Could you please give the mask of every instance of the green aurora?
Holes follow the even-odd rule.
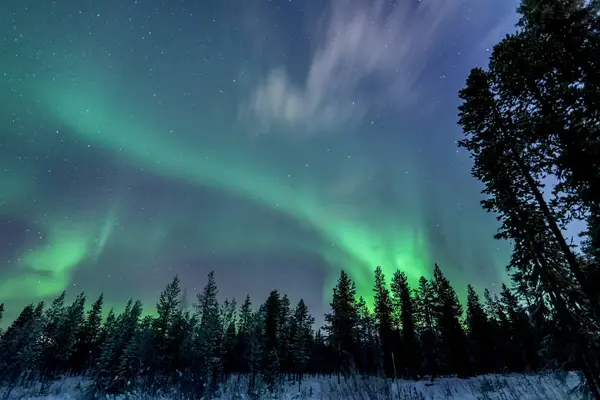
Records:
[[[106,57],[110,43],[108,34],[65,40],[70,28],[63,28],[51,45],[46,42],[43,28],[24,43],[10,44],[8,50],[21,56],[8,60],[0,80],[3,120],[0,179],[0,204],[4,220],[18,220],[34,233],[19,243],[10,237],[0,268],[0,302],[17,303],[47,298],[73,286],[83,270],[110,273],[137,265],[178,264],[174,259],[249,258],[268,259],[268,254],[308,255],[329,268],[321,290],[326,301],[341,267],[347,270],[357,283],[357,293],[371,300],[372,270],[379,264],[389,278],[398,269],[405,271],[412,283],[430,272],[435,261],[458,283],[470,282],[478,269],[490,270],[485,277],[475,277],[477,286],[500,282],[507,252],[491,239],[494,229],[493,217],[487,217],[478,209],[476,184],[463,186],[471,194],[467,210],[452,211],[453,198],[462,196],[443,181],[424,187],[445,165],[427,166],[417,144],[404,137],[369,144],[362,125],[341,133],[307,138],[284,132],[263,132],[243,113],[248,91],[240,84],[206,107],[194,105],[203,95],[187,100],[174,92],[186,88],[177,71],[186,71],[196,60],[147,76],[140,76],[129,67],[125,43],[116,44],[111,58]],[[218,74],[216,67],[207,69],[205,78],[195,83],[203,91],[213,91],[211,73]],[[151,181],[154,189],[141,197],[132,194],[140,181]],[[442,246],[433,239],[432,226],[440,227],[445,236]],[[208,192],[223,204],[203,205],[203,196]],[[139,294],[154,300],[158,283],[147,294],[143,289]],[[65,171],[66,164],[77,180],[53,171]],[[60,39],[61,54],[52,50]],[[415,129],[408,121],[402,130]],[[231,277],[221,277],[224,286]],[[96,293],[110,288],[96,287]]]

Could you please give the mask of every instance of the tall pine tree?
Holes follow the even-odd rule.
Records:
[[[265,317],[264,334],[263,363],[262,368],[264,379],[270,392],[274,391],[279,379],[281,368],[280,352],[281,338],[280,332],[282,327],[281,325],[282,303],[280,295],[277,290],[272,290],[265,304]]]
[[[344,374],[348,374],[353,366],[353,356],[355,351],[356,337],[355,330],[357,323],[357,315],[355,299],[356,293],[355,283],[350,278],[345,271],[342,270],[337,284],[333,290],[333,297],[330,304],[331,308],[331,312],[325,315],[325,329],[328,333],[328,341],[334,353],[339,370]]]
[[[387,286],[384,274],[380,266],[376,267],[374,275],[375,277],[373,290],[374,294],[374,303],[375,315],[378,327],[378,332],[383,358],[381,368],[384,375],[388,377],[395,377],[395,362],[394,357],[398,356],[399,338],[393,327],[393,308],[389,290]]]
[[[467,333],[469,341],[475,374],[478,375],[491,373],[495,370],[493,360],[497,359],[494,353],[493,336],[489,320],[487,315],[473,286],[467,284],[467,302],[466,319]]]
[[[515,244],[510,266],[516,285],[523,296],[540,303],[538,307],[553,307],[566,330],[571,328],[574,341],[582,344],[576,353],[596,396],[600,398],[600,382],[594,377],[600,374],[597,361],[597,346],[587,326],[597,323],[600,307],[595,289],[587,277],[584,265],[567,243],[561,231],[561,221],[567,217],[546,201],[540,188],[540,180],[556,165],[553,132],[564,132],[565,111],[553,106],[550,100],[560,85],[553,84],[550,76],[546,76],[540,93],[536,92],[536,83],[543,83],[534,75],[537,68],[546,69],[545,61],[531,51],[534,46],[530,35],[526,32],[509,36],[495,48],[490,63],[490,72],[474,69],[460,95],[464,102],[460,108],[460,123],[467,136],[460,144],[471,152],[474,159],[473,175],[484,183],[487,197],[483,202],[484,209],[498,213],[501,224],[497,238],[511,239]]]
[[[464,332],[460,320],[462,316],[462,309],[456,293],[449,281],[442,273],[437,263],[434,267],[432,286],[434,291],[434,310],[437,321],[437,325],[440,335],[441,343],[444,350],[441,366],[446,373],[456,372],[459,376],[463,377],[467,375],[469,371],[468,367],[466,343]]]
[[[104,297],[102,293],[88,311],[86,319],[77,335],[76,343],[74,347],[72,358],[70,363],[74,373],[82,373],[90,369],[99,355],[101,332],[102,310]]]
[[[302,383],[302,379],[309,361],[312,342],[312,326],[315,318],[311,316],[307,306],[302,298],[298,303],[294,311],[291,322],[290,331],[290,350],[292,361],[292,370],[297,374],[299,387]]]
[[[440,339],[437,329],[435,303],[435,292],[431,281],[424,277],[419,278],[419,284],[415,294],[415,320],[422,348],[421,366],[420,367],[424,374],[429,375],[432,382],[440,373]]]
[[[213,270],[208,275],[208,280],[201,293],[198,294],[196,307],[199,317],[199,323],[197,329],[196,338],[197,342],[195,347],[198,359],[196,367],[197,381],[200,389],[206,384],[210,391],[216,390],[222,366],[221,360],[222,328],[222,322],[220,316],[220,306],[217,298],[218,290]]]
[[[397,311],[396,318],[401,328],[403,349],[402,356],[404,360],[403,364],[406,369],[405,376],[415,378],[419,373],[419,367],[420,351],[418,338],[416,332],[414,309],[414,300],[405,273],[397,270],[394,274],[391,285],[392,300],[394,307]]]

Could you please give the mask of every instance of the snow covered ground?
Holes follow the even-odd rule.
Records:
[[[445,399],[468,400],[539,400],[552,400],[583,399],[582,395],[572,390],[578,385],[579,380],[576,374],[570,373],[562,377],[555,374],[522,375],[518,374],[504,375],[487,375],[469,379],[445,378],[437,380],[432,384],[428,381],[398,381],[394,382],[372,378],[364,379],[360,377],[338,381],[338,377],[322,377],[306,379],[301,388],[290,383],[283,386],[277,394],[261,398],[288,400],[338,399],[351,400],[383,399],[430,400]],[[64,378],[53,383],[46,393],[41,395],[39,385],[27,388],[14,389],[8,399],[53,400],[86,400],[91,398],[85,395],[90,382],[83,378]],[[233,378],[218,395],[217,400],[243,400],[251,398],[245,394],[245,382],[239,378]],[[177,398],[182,399],[176,395],[140,395],[134,393],[126,396],[109,397],[114,400],[137,399],[157,400]],[[5,391],[0,388],[0,398],[4,397]]]

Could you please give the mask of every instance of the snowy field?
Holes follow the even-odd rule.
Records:
[[[585,398],[575,389],[580,381],[575,373],[565,375],[547,374],[523,375],[518,374],[504,375],[487,375],[469,379],[445,378],[437,380],[432,384],[428,381],[398,381],[394,382],[373,378],[342,379],[339,383],[337,377],[307,378],[300,389],[297,384],[286,384],[276,394],[260,396],[259,398],[288,400],[337,399],[352,400],[383,399],[430,400],[441,399],[474,400],[496,399],[501,400],[564,400]],[[4,390],[0,390],[0,397],[5,399],[56,400],[92,399],[88,390],[89,382],[84,378],[64,378],[53,383],[45,393],[40,393],[40,386],[14,389],[8,398]],[[245,382],[243,378],[232,378],[224,388],[212,398],[223,400],[243,400],[252,398],[245,393]],[[183,399],[176,394],[159,394],[151,396],[134,393],[127,395],[104,397],[108,399],[145,399],[149,400],[170,399]]]

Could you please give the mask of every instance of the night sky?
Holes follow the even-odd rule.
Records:
[[[215,270],[221,297],[243,298],[247,292],[259,303],[274,287],[290,295],[293,302],[303,296],[317,317],[325,312],[331,288],[343,267],[356,281],[359,294],[371,297],[372,270],[380,264],[388,277],[399,268],[414,282],[437,262],[462,295],[467,282],[479,288],[498,286],[504,279],[509,245],[495,240],[496,219],[480,209],[480,186],[470,175],[470,159],[455,146],[462,133],[457,125],[458,92],[472,67],[486,64],[490,48],[514,25],[516,1],[480,0],[399,0],[395,2],[299,0],[86,0],[3,0],[0,4],[0,297],[11,319],[25,303],[51,298],[67,288],[71,296],[83,290],[92,298],[104,291],[109,305],[122,306],[129,297],[139,298],[151,309],[161,289],[177,273],[192,297],[205,283],[207,272]]]

